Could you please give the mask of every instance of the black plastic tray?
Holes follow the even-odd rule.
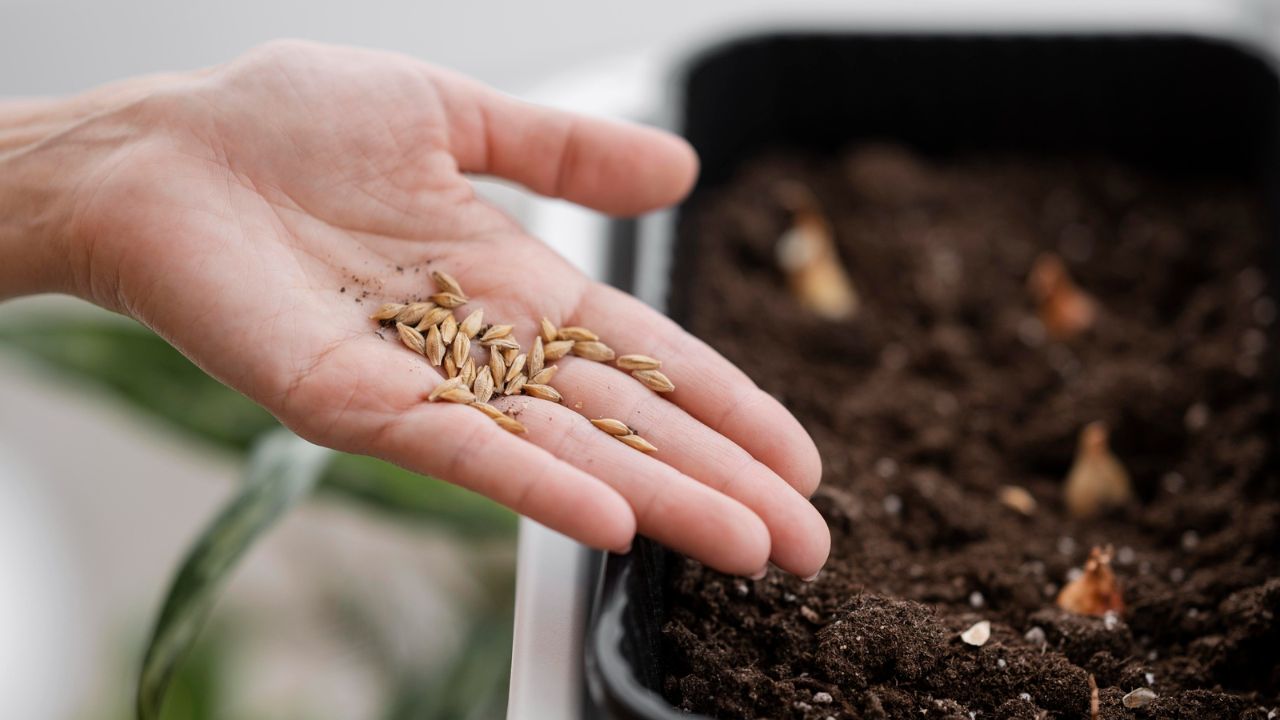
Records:
[[[688,61],[675,81],[675,123],[700,153],[704,167],[697,187],[680,211],[697,205],[707,192],[731,178],[740,163],[767,149],[797,148],[812,152],[836,152],[860,140],[888,140],[937,156],[969,151],[1007,151],[1038,154],[1102,153],[1157,172],[1181,175],[1234,177],[1255,184],[1280,206],[1280,83],[1269,60],[1243,46],[1213,38],[1143,34],[1083,35],[948,35],[791,33],[743,38],[715,47]],[[674,709],[660,694],[666,666],[660,632],[667,613],[665,583],[670,552],[643,540],[629,556],[609,555],[603,565],[586,637],[587,717],[657,720],[693,717]],[[620,253],[613,267],[619,285],[630,286],[635,248],[631,225],[616,226]],[[686,316],[686,291],[697,279],[677,273],[669,279],[669,313],[679,322]],[[677,233],[671,248],[677,260],[698,242]]]

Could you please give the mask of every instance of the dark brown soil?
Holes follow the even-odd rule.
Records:
[[[1280,702],[1280,455],[1277,451],[1275,316],[1263,255],[1271,237],[1259,198],[1228,184],[1147,176],[1105,161],[969,158],[934,165],[892,148],[875,147],[834,162],[778,156],[755,163],[730,186],[696,204],[681,230],[690,243],[673,304],[682,320],[786,403],[812,432],[825,462],[824,485],[814,499],[833,529],[833,557],[817,582],[808,585],[775,570],[759,583],[722,575],[679,560],[670,582],[673,608],[663,632],[671,669],[664,692],[680,708],[722,718],[1088,718],[1090,673],[1100,688],[1101,718],[1266,718]],[[790,220],[776,196],[780,178],[800,179],[814,190],[835,227],[840,252],[863,298],[855,320],[834,324],[809,315],[791,298],[774,260],[774,245]],[[1112,448],[1131,473],[1139,501],[1100,519],[1076,522],[1064,513],[1061,492],[1081,427],[1096,419],[1112,426]],[[1078,283],[1102,303],[1094,330],[1065,344],[1046,341],[1026,289],[1027,269],[1044,249],[1061,254]],[[1074,616],[1055,607],[1054,596],[1094,545],[1113,544],[1127,608],[1117,619]],[[993,499],[1005,484],[1023,485],[1040,504],[1033,517],[1023,517]],[[963,644],[957,634],[982,618],[993,622],[992,639],[980,649]],[[1147,687],[1159,697],[1140,710],[1123,708],[1123,695]]]

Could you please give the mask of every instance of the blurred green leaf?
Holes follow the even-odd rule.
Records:
[[[383,511],[411,519],[430,522],[435,527],[451,531],[461,536],[474,538],[513,536],[517,526],[515,514],[508,509],[478,494],[443,481],[413,473],[374,458],[345,454],[337,457],[325,473],[323,487],[324,491],[352,497]]]
[[[0,345],[33,356],[57,371],[106,387],[134,408],[178,428],[194,438],[239,452],[246,451],[257,436],[280,425],[271,415],[250,400],[211,378],[165,341],[141,325],[124,319],[86,320],[46,317],[0,324]],[[375,509],[417,521],[425,521],[467,537],[513,536],[516,525],[514,514],[486,498],[441,481],[424,477],[368,457],[341,455],[326,472],[322,480],[324,491],[353,498]]]
[[[250,459],[245,487],[206,529],[184,560],[170,588],[149,643],[140,674],[137,699],[138,720],[157,720],[174,670],[191,648],[215,601],[219,591],[239,559],[253,542],[314,487],[332,452],[308,443],[282,429],[271,433],[255,446]]]
[[[43,318],[0,324],[0,345],[24,352],[56,370],[105,386],[129,403],[202,440],[238,451],[245,451],[256,438],[279,423],[257,404],[213,379],[150,330],[130,321],[72,320]]]

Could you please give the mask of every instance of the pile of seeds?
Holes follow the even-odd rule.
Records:
[[[484,310],[476,309],[459,322],[453,311],[471,301],[455,278],[444,271],[431,272],[438,291],[423,301],[385,304],[370,318],[387,327],[394,326],[402,343],[442,370],[447,378],[431,391],[427,400],[467,404],[486,414],[505,430],[519,435],[527,431],[523,424],[490,403],[496,397],[522,395],[558,403],[562,401],[561,393],[549,384],[558,369],[553,363],[570,354],[596,362],[612,362],[651,390],[661,393],[672,392],[676,387],[660,369],[662,362],[639,353],[619,356],[592,331],[582,327],[557,327],[545,317],[541,319],[540,332],[527,353],[513,336],[513,324],[484,324]],[[632,448],[649,454],[658,449],[618,419],[600,418],[591,421],[598,428]],[[473,344],[488,351],[488,359],[477,364]]]

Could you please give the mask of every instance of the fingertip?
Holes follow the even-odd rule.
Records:
[[[595,549],[624,552],[630,548],[637,531],[637,522],[631,506],[621,494],[598,479],[591,478],[597,489],[573,503],[567,503],[565,509],[566,515],[574,520],[578,528],[574,535],[578,541]]]
[[[733,550],[732,554],[715,563],[708,563],[717,570],[729,574],[747,577],[755,575],[763,568],[767,566],[772,550],[772,541],[768,528],[762,519],[745,508],[742,517],[736,518],[725,537],[725,546]]]

